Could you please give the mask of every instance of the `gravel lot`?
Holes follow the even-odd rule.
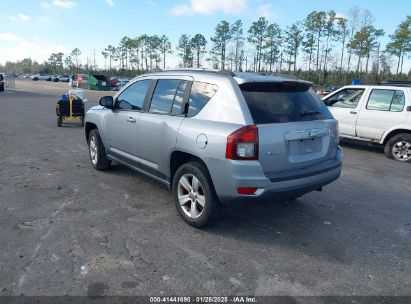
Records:
[[[67,84],[16,80],[16,89],[0,93],[0,235],[0,295],[238,295],[411,295],[411,166],[388,160],[380,149],[358,144],[343,143],[345,157],[342,177],[321,192],[310,193],[296,201],[233,206],[225,209],[217,225],[203,230],[197,230],[186,225],[177,214],[169,192],[161,185],[120,165],[107,172],[97,172],[89,163],[83,129],[74,123],[61,128],[56,125],[55,104],[59,96],[67,90]],[[97,104],[99,97],[108,93],[87,91],[88,107]]]

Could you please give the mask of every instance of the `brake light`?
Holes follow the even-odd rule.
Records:
[[[234,160],[258,160],[258,150],[259,146],[258,137],[258,128],[254,125],[248,125],[237,130],[228,136],[227,140],[226,149],[226,158]]]

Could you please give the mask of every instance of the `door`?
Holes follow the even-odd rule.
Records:
[[[138,136],[138,141],[140,144],[138,148],[138,155],[140,159],[140,164],[142,169],[164,180],[168,172],[168,161],[171,151],[175,148],[178,129],[184,118],[183,111],[183,105],[187,100],[186,88],[188,88],[188,81],[177,79],[159,79],[156,84],[151,100],[148,112],[142,113],[140,121]]]
[[[137,137],[140,119],[142,114],[142,109],[146,95],[152,81],[147,79],[138,81],[132,84],[119,94],[115,100],[115,105],[113,111],[105,116],[105,133],[108,144],[108,154],[127,162],[134,162],[133,165],[137,165]]]
[[[357,136],[356,131],[357,117],[361,102],[363,98],[365,89],[363,88],[347,88],[337,92],[337,93],[324,100],[328,106],[329,109],[333,115],[339,122],[339,127],[340,135],[353,137]]]
[[[367,102],[364,102],[357,119],[357,133],[358,137],[376,140],[380,141],[385,131],[393,127],[406,121],[409,112],[406,111],[405,102],[405,92],[401,89],[392,89],[378,88],[376,89],[372,89],[369,95]]]

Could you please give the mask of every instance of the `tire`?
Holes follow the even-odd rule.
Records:
[[[63,118],[60,116],[58,116],[57,119],[57,126],[60,127],[62,126]]]
[[[216,195],[211,179],[207,170],[202,164],[195,162],[189,162],[179,167],[175,174],[173,179],[172,190],[173,197],[175,201],[176,208],[179,214],[187,224],[197,228],[201,228],[212,224],[217,217],[220,207],[220,203]],[[180,203],[180,200],[187,203]],[[185,199],[180,198],[185,195]],[[192,192],[189,191],[191,188]]]
[[[411,134],[403,133],[396,135],[389,139],[384,148],[385,155],[389,158],[402,162],[407,163],[411,163]]]
[[[107,157],[104,145],[100,137],[99,132],[97,129],[93,129],[90,133],[88,138],[89,154],[91,162],[94,168],[98,170],[106,170],[110,168],[111,164],[111,162]]]
[[[0,92],[3,92],[4,90],[4,86],[1,86],[0,88]]]
[[[82,127],[84,127],[84,116],[82,117],[80,117],[81,128]]]

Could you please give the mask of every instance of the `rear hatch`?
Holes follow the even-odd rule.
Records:
[[[338,145],[337,123],[327,108],[315,93],[310,89],[311,83],[303,81],[286,81],[264,82],[248,82],[239,85],[254,121],[258,128],[259,140],[259,160],[262,166],[264,173],[268,176],[274,173],[296,170],[313,166],[323,163],[335,158]]]

